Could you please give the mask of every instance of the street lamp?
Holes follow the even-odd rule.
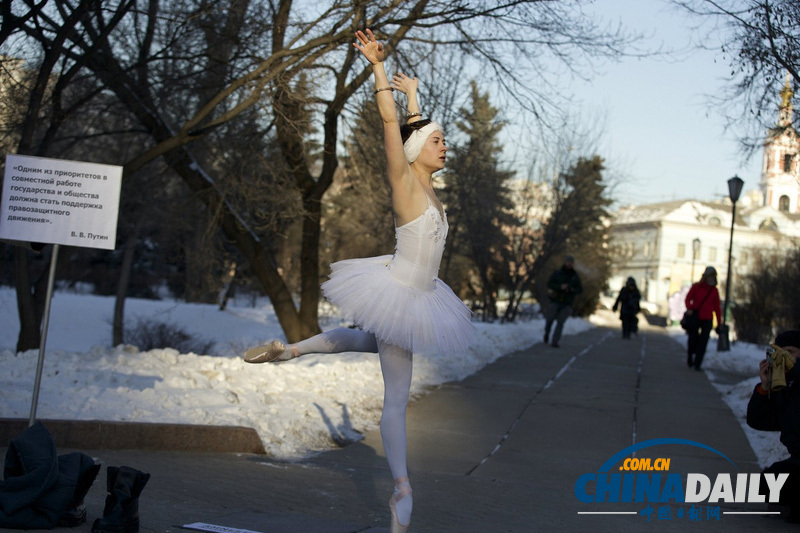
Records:
[[[690,282],[694,284],[694,275],[695,261],[697,258],[699,250],[700,250],[701,242],[699,238],[695,238],[692,242],[692,248],[693,252],[692,256],[691,273],[691,277]]]
[[[729,332],[729,328],[726,323],[728,306],[730,295],[732,254],[733,238],[735,217],[736,205],[742,190],[744,182],[738,176],[728,179],[729,197],[732,202],[732,213],[728,261],[725,292],[725,301],[720,326],[717,351],[730,351]]]

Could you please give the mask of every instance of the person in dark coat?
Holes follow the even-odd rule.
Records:
[[[720,298],[717,286],[717,271],[710,266],[705,269],[700,281],[693,284],[686,296],[685,302],[687,310],[696,313],[698,320],[694,323],[697,325],[687,329],[688,338],[687,345],[687,365],[700,371],[713,323],[714,314],[716,316],[717,324],[721,324],[721,315]]]
[[[640,310],[640,304],[641,296],[633,277],[629,277],[620,291],[612,309],[614,311],[620,308],[620,319],[622,323],[622,339],[630,339],[632,333],[637,333],[637,315]]]
[[[554,271],[547,282],[549,304],[545,310],[545,322],[544,342],[548,343],[553,322],[557,323],[552,339],[552,346],[558,348],[564,325],[567,318],[572,315],[574,296],[582,292],[582,285],[579,277],[574,268],[574,256],[567,255],[561,268]]]
[[[800,353],[800,330],[789,330],[779,334],[772,345],[774,351],[758,365],[760,381],[756,386],[748,403],[746,420],[748,425],[754,429],[764,431],[780,431],[780,441],[787,448],[789,458],[774,463],[766,468],[762,473],[788,473],[789,476],[781,490],[779,505],[784,508],[782,514],[786,519],[795,522],[800,522],[800,365],[794,364]]]

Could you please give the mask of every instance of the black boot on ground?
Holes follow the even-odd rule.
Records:
[[[101,468],[100,464],[93,464],[93,461],[87,456],[81,455],[83,461],[92,464],[85,464],[80,475],[76,485],[73,497],[66,511],[58,521],[57,527],[76,527],[86,522],[87,518],[86,509],[84,503],[84,499],[96,478]]]
[[[107,468],[107,486],[108,494],[106,498],[103,517],[96,519],[92,527],[92,533],[139,533],[139,524],[138,501],[141,493],[151,475],[126,466]]]

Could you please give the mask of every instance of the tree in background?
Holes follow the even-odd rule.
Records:
[[[339,127],[348,102],[369,78],[369,66],[357,61],[351,45],[354,30],[368,26],[378,30],[390,49],[403,48],[405,58],[421,62],[435,48],[445,48],[494,73],[492,84],[539,120],[559,110],[545,84],[530,84],[530,78],[542,79],[550,55],[573,68],[578,59],[600,55],[616,56],[629,39],[618,32],[604,30],[569,5],[535,0],[490,4],[375,1],[319,6],[318,13],[299,3],[231,0],[193,3],[83,0],[74,4],[25,1],[8,4],[0,29],[4,49],[46,66],[57,78],[55,90],[80,80],[87,89],[70,104],[85,104],[100,95],[113,97],[147,142],[136,142],[140,152],[124,162],[124,180],[139,180],[147,164],[159,159],[198,202],[193,220],[213,220],[219,235],[247,263],[271,300],[282,329],[291,342],[319,331],[318,316],[322,199],[339,167]],[[248,124],[270,139],[252,152],[232,148]],[[289,271],[300,278],[296,292],[281,261],[288,236],[295,236],[299,259]],[[117,131],[94,130],[80,139],[87,147],[100,136],[116,136],[118,143],[130,142],[131,137]],[[44,105],[58,123],[72,117],[56,97]],[[248,209],[259,202],[251,191],[266,199],[270,191],[280,191],[276,209]],[[22,130],[41,126],[41,105],[28,108]],[[39,332],[35,313],[20,311],[24,331]],[[17,269],[20,302],[31,285],[24,267]],[[44,142],[38,152],[28,143],[17,153],[56,156]],[[246,169],[247,179],[237,181],[233,169],[237,164]],[[137,188],[144,194],[160,194],[159,186]],[[320,130],[316,136],[308,133],[309,115]],[[30,93],[41,103],[44,83]],[[19,349],[35,345],[26,336]],[[41,135],[47,140],[57,131],[52,128]],[[30,44],[38,45],[42,52],[32,55]],[[203,253],[189,254],[185,260],[192,262]],[[291,233],[294,218],[301,230]],[[497,39],[498,35],[514,35],[514,39]]]
[[[386,155],[379,132],[383,130],[380,117],[375,111],[375,103],[371,96],[367,98],[359,98],[357,113],[344,143],[345,153],[342,159],[342,166],[326,196],[321,256],[324,267],[335,261],[356,257],[369,257],[393,253],[394,241],[394,223],[389,186],[386,180]]]
[[[507,183],[514,173],[501,169],[500,157],[502,150],[498,137],[504,126],[497,109],[490,104],[488,93],[481,93],[477,85],[473,80],[470,95],[470,109],[460,109],[461,119],[455,125],[466,137],[466,142],[451,149],[455,154],[450,157],[444,183],[443,200],[447,204],[450,225],[447,250],[444,259],[443,278],[447,280],[449,266],[455,253],[469,257],[479,284],[476,296],[481,301],[480,308],[483,320],[493,320],[497,318],[496,304],[503,268],[501,251],[506,245],[508,238],[504,230],[511,222],[509,212],[512,208]]]
[[[789,250],[778,253],[767,253],[755,254],[756,267],[735,286],[737,304],[731,308],[738,340],[759,344],[769,344],[779,332],[798,328],[800,321],[800,249],[796,243]]]
[[[608,208],[612,202],[606,195],[606,185],[603,180],[603,159],[596,155],[589,158],[578,157],[577,161],[555,179],[552,185],[552,208],[542,231],[540,247],[532,268],[538,302],[547,302],[546,284],[551,271],[561,266],[564,256],[568,254],[575,256],[575,267],[581,277],[583,291],[576,299],[573,306],[576,315],[585,316],[594,311],[598,296],[604,287],[610,273],[611,254],[607,241],[607,222],[609,218]]]
[[[535,279],[533,267],[542,245],[543,229],[549,214],[551,196],[549,184],[528,179],[512,182],[513,213],[514,222],[505,229],[509,235],[508,243],[502,250],[504,266],[502,283],[507,292],[508,302],[503,317],[503,321],[515,321],[524,298],[529,297],[533,290]]]
[[[41,23],[41,17],[46,17],[47,2],[26,2],[20,13],[12,12],[12,3],[4,3],[2,22],[0,26],[0,46],[14,37],[24,51],[24,57],[0,56],[5,73],[10,76],[3,80],[13,87],[15,97],[26,101],[20,114],[3,114],[4,130],[12,132],[11,138],[16,139],[15,154],[46,156],[54,154],[61,129],[66,122],[75,118],[101,89],[85,79],[87,55],[74,57],[70,41],[80,21],[90,16],[100,3],[90,0],[81,0],[64,12],[56,27]],[[22,246],[15,246],[13,250],[14,262],[14,280],[20,324],[20,328],[16,349],[20,351],[38,347],[40,343],[40,326],[45,305],[46,277],[52,257],[48,249],[44,255],[32,258],[29,250]],[[104,40],[117,29],[121,20],[129,15],[134,5],[128,1],[106,7],[107,23],[96,30],[95,39]],[[40,269],[32,269],[31,262],[38,263],[40,258],[46,259]],[[84,135],[91,135],[91,121],[85,121]],[[19,68],[19,59],[24,59],[28,64]],[[6,67],[9,63],[15,67],[11,69]]]
[[[702,20],[709,22],[708,36],[705,46],[721,50],[729,61],[731,68],[731,80],[727,90],[717,98],[721,108],[727,115],[730,125],[739,128],[746,146],[751,150],[760,148],[764,129],[773,127],[776,94],[786,75],[790,76],[796,87],[800,85],[800,6],[796,0],[673,0],[673,2]],[[754,124],[750,117],[755,117],[758,131],[741,131],[742,124]],[[800,130],[800,115],[795,114],[795,127]],[[738,107],[730,103],[739,102]]]

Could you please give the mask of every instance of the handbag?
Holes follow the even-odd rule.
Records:
[[[699,310],[710,295],[713,290],[713,288],[707,292],[707,293],[697,308],[693,310],[689,309],[686,310],[680,322],[681,327],[688,332],[688,331],[692,330],[696,331],[700,324],[698,313]]]
[[[694,312],[691,310],[686,310],[680,322],[680,326],[686,331],[695,330],[699,327],[699,319],[696,312]]]

